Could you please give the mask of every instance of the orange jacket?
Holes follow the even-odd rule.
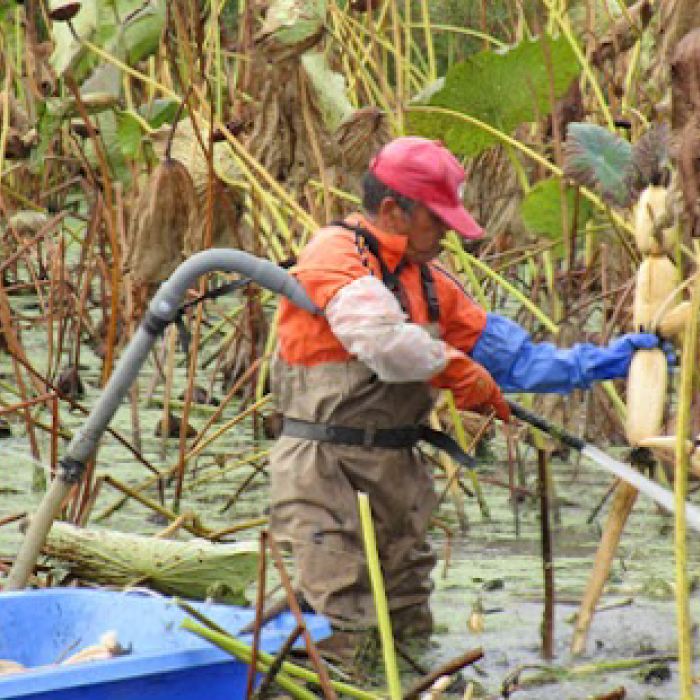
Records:
[[[447,367],[429,382],[434,387],[452,389],[458,408],[486,409],[501,393],[486,370],[467,355],[478,339],[486,324],[486,312],[472,301],[450,274],[437,264],[430,263],[440,310],[439,335],[452,349]],[[381,280],[379,261],[368,251],[359,249],[353,232],[333,225],[320,229],[302,252],[292,272],[315,304],[323,309],[340,289],[359,277],[373,274]],[[279,324],[279,351],[282,359],[291,364],[315,365],[319,363],[345,361],[352,358],[333,334],[324,316],[313,316],[282,297]],[[401,273],[400,278],[406,293],[411,321],[421,326],[429,323],[428,310],[421,283],[419,265],[409,263]],[[384,233],[363,216],[353,215],[348,222],[365,228],[377,238],[384,263],[392,272],[404,256],[407,238]]]

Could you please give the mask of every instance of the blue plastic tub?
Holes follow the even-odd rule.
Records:
[[[49,665],[98,642],[103,633],[114,630],[121,645],[133,649],[131,654],[106,660],[56,666],[0,677],[0,698],[131,700],[188,700],[244,697],[248,666],[179,626],[186,614],[165,597],[100,590],[56,588],[43,590],[0,593],[0,659],[11,659],[29,667]],[[200,612],[234,635],[255,617],[250,609],[214,604],[192,603]],[[295,619],[291,613],[285,613],[264,626],[260,648],[274,654],[295,628]],[[305,615],[307,626],[314,639],[321,639],[331,634],[327,620],[321,616]],[[248,635],[240,638],[249,645],[252,638]]]

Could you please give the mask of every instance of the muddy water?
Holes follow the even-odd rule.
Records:
[[[447,500],[439,514],[452,528],[448,562],[444,530],[437,529],[430,534],[441,560],[435,575],[436,590],[432,603],[438,629],[430,646],[417,652],[423,665],[432,668],[478,646],[483,649],[485,658],[463,675],[485,694],[499,697],[502,680],[522,666],[523,687],[512,697],[547,698],[587,698],[624,686],[631,698],[679,698],[677,663],[668,664],[671,678],[654,683],[642,680],[639,669],[589,674],[551,684],[528,686],[545,668],[569,670],[583,665],[674,654],[676,646],[673,522],[645,498],[639,500],[626,527],[601,604],[622,604],[595,615],[585,657],[573,660],[568,652],[573,630],[570,617],[576,612],[593,560],[607,508],[590,525],[585,522],[610,485],[610,478],[591,463],[578,464],[572,461],[552,463],[560,501],[561,521],[553,524],[554,574],[557,597],[555,616],[555,658],[546,664],[540,655],[543,587],[538,504],[526,499],[520,506],[518,535],[506,489],[487,484],[482,485],[492,518],[484,520],[475,499],[467,500],[468,532],[460,533],[453,505]],[[259,475],[230,509],[222,513],[222,507],[252,470],[244,465],[222,473],[220,464],[231,465],[238,459],[266,446],[252,442],[252,424],[248,420],[219,440],[197,460],[196,478],[211,473],[215,478],[192,489],[187,485],[180,510],[196,512],[207,526],[217,528],[265,514],[268,483]],[[0,517],[34,508],[41,495],[31,491],[33,466],[21,424],[13,419],[13,438],[0,442],[0,459],[3,466],[0,488]],[[98,455],[98,470],[133,486],[149,476],[112,437],[105,436]],[[145,456],[160,468],[175,462],[178,439],[169,439],[166,460],[159,459],[160,439],[153,436],[161,410],[142,407],[140,414]],[[129,503],[104,522],[103,526],[135,533],[154,533],[163,526],[151,520],[149,511],[138,503]],[[88,392],[82,404],[89,407],[98,395],[97,364],[86,351],[83,378]],[[21,539],[15,525],[0,527],[0,556],[13,555]],[[700,551],[697,534],[688,534],[688,567],[691,580],[700,575]],[[469,631],[466,621],[477,598],[486,610],[483,632],[477,635]],[[129,408],[123,405],[111,425],[129,438],[131,433]],[[483,475],[507,480],[505,464],[495,458],[484,468]],[[93,511],[98,513],[115,500],[116,492],[104,487]],[[83,422],[80,414],[62,411],[63,425],[75,429]],[[526,454],[526,469],[534,489],[535,454]],[[699,618],[700,606],[697,593],[691,593],[691,622]],[[209,414],[195,410],[189,422],[200,428]],[[139,380],[143,393],[153,371],[148,365]],[[48,439],[41,435],[42,462],[48,460]],[[43,347],[37,342],[33,359],[40,367]],[[176,385],[183,386],[184,370],[177,369]],[[226,410],[227,419],[237,414],[235,406]],[[11,370],[4,362],[0,369],[7,377]],[[48,422],[50,413],[44,411],[38,418]],[[493,446],[495,455],[500,454],[498,438]],[[242,537],[257,538],[254,529]]]
[[[625,528],[600,605],[609,608],[598,613],[592,622],[585,656],[573,660],[569,652],[573,630],[573,616],[577,612],[607,514],[605,507],[590,526],[585,523],[611,481],[592,464],[584,463],[578,469],[567,463],[553,464],[560,500],[561,523],[553,524],[554,574],[556,597],[554,632],[554,657],[548,665],[541,659],[541,626],[543,615],[543,582],[539,509],[536,503],[524,503],[520,510],[520,536],[516,537],[513,513],[508,504],[507,491],[486,487],[492,518],[486,523],[473,505],[469,532],[453,546],[451,566],[437,574],[434,608],[438,622],[444,625],[436,637],[439,644],[429,655],[437,663],[445,660],[458,649],[484,648],[485,659],[464,675],[495,694],[507,676],[521,666],[537,665],[543,668],[526,668],[521,675],[523,687],[514,697],[551,698],[586,698],[624,686],[630,698],[679,698],[677,663],[668,663],[671,679],[659,683],[641,678],[650,668],[583,674],[583,666],[675,654],[677,646],[676,628],[674,552],[672,519],[662,514],[648,499],[639,498]],[[526,686],[545,669],[571,670],[578,667],[581,676],[552,685]],[[696,532],[688,536],[688,573],[694,588],[700,571],[700,551]],[[483,617],[484,631],[473,635],[466,623],[477,598],[489,613]],[[696,591],[691,594],[691,624],[698,619],[700,604]],[[489,466],[488,473],[501,471]]]

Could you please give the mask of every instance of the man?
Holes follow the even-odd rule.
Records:
[[[358,490],[369,494],[394,634],[431,633],[432,621],[428,601],[432,586],[430,573],[437,559],[424,538],[436,500],[429,471],[406,430],[427,421],[438,389],[451,388],[458,408],[494,413],[507,422],[510,410],[500,391],[567,392],[576,387],[587,388],[595,381],[626,375],[634,350],[658,345],[657,336],[642,333],[623,336],[604,349],[585,343],[563,350],[549,343],[533,343],[524,329],[503,316],[487,313],[468,297],[452,275],[434,262],[447,231],[453,229],[467,239],[478,239],[483,233],[463,206],[460,193],[465,174],[457,160],[439,143],[416,137],[401,137],[386,145],[372,161],[364,182],[363,213],[321,229],[300,255],[294,274],[324,315],[315,316],[281,300],[278,353],[273,368],[273,386],[285,419],[282,435],[272,450],[271,529],[277,539],[291,545],[303,598],[315,610],[329,617],[336,630],[352,631],[375,623],[374,605],[366,565],[356,500]]]

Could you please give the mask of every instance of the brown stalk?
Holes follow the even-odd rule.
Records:
[[[513,512],[515,528],[515,534],[517,540],[520,534],[519,503],[518,495],[516,494],[515,479],[515,467],[513,443],[513,434],[509,424],[504,425],[505,435],[508,452],[508,486],[510,494],[511,505]]]
[[[282,558],[272,533],[267,532],[269,547],[286,593],[290,609],[296,618],[297,624],[304,627],[303,633],[307,652],[317,674],[322,689],[327,700],[338,700],[335,691],[331,685],[329,675],[310,634],[306,628],[303,616],[290,580],[284,566]]]
[[[40,403],[46,402],[55,397],[54,393],[50,392],[41,395],[37,397],[20,402],[20,403],[11,405],[0,410],[0,416],[18,411],[23,410],[30,406]]]
[[[55,473],[58,462],[58,432],[60,421],[58,396],[54,393],[51,407],[52,409],[51,438],[51,448],[50,465],[52,473]]]
[[[111,375],[114,357],[114,348],[117,332],[117,314],[119,307],[119,287],[121,270],[119,250],[116,235],[116,224],[114,214],[114,205],[112,195],[112,183],[102,142],[91,123],[88,113],[82,101],[76,81],[71,75],[66,75],[65,80],[68,87],[73,94],[78,112],[87,127],[97,155],[102,179],[102,187],[101,192],[105,199],[105,220],[113,258],[112,277],[112,294],[111,315],[109,323],[103,369],[102,381],[104,386]],[[98,202],[102,198],[98,193]]]
[[[92,244],[101,219],[102,199],[98,197],[92,213],[85,240],[83,244],[79,266],[81,273],[81,278],[77,284],[80,291],[73,321],[73,329],[74,335],[73,340],[72,365],[77,371],[81,346],[80,339],[82,327],[85,322],[85,310],[94,268],[93,259],[94,253]]]
[[[170,405],[172,394],[172,389],[175,360],[175,355],[177,348],[177,329],[171,325],[166,331],[165,346],[166,350],[165,377],[165,384],[163,400],[163,408],[161,422],[161,430],[160,453],[161,461],[165,461],[167,453],[167,446],[170,435]]]
[[[5,337],[8,349],[13,358],[13,367],[18,390],[21,400],[26,403],[27,397],[24,381],[16,358],[21,357],[26,361],[24,353],[13,327],[10,308],[4,289],[2,277],[0,275],[0,326]],[[40,455],[31,414],[27,406],[24,410],[26,427],[32,455],[35,460],[40,461]],[[37,390],[42,391],[43,387],[34,381]]]
[[[27,511],[22,512],[0,518],[0,527],[21,520],[27,516]]]
[[[549,517],[549,494],[547,473],[548,469],[546,450],[538,448],[537,452],[538,460],[538,487],[540,504],[541,536],[544,582],[544,591],[545,595],[542,628],[542,654],[545,659],[553,659],[554,602],[554,587],[552,553],[551,536]]]
[[[118,481],[109,475],[104,475],[104,482],[126,494],[128,496],[136,500],[143,505],[165,517],[170,521],[174,521],[178,518],[178,514],[145,497],[133,489]],[[195,523],[190,524],[183,522],[182,528],[198,537],[208,537],[210,533],[207,529],[199,526]]]
[[[56,339],[55,366],[47,365],[48,379],[53,380],[60,369],[60,363],[63,352],[67,324],[69,320],[69,314],[61,314],[59,317],[57,338]],[[69,304],[69,299],[70,295],[66,292],[65,267],[65,238],[61,236],[59,245],[60,249],[59,281],[58,290],[58,300],[61,307]]]
[[[245,371],[238,379],[217,408],[198,432],[193,441],[191,447],[193,450],[205,435],[210,426],[218,419],[227,405],[250,378],[257,370],[262,362],[265,358],[261,357],[256,359]]]
[[[261,629],[263,625],[264,604],[266,583],[266,532],[261,530],[260,535],[259,551],[258,582],[256,601],[256,606],[251,649],[251,661],[248,667],[246,687],[246,700],[250,698],[252,692],[255,679],[255,669],[257,668],[259,644],[260,644]],[[304,629],[302,627],[296,637],[298,637]]]
[[[116,224],[120,249],[122,252],[127,250],[127,228],[125,220],[125,207],[122,184],[117,182],[115,188]],[[138,401],[139,391],[137,378],[129,389],[130,409],[133,445],[137,451],[141,452],[141,444]],[[124,327],[129,337],[133,337],[136,330],[136,323],[133,317],[133,287],[131,278],[127,276],[121,281],[124,289],[125,310],[124,315]],[[133,205],[134,198],[130,201]]]
[[[100,492],[102,484],[104,483],[104,477],[100,476],[95,481],[87,497],[82,504],[76,516],[76,524],[80,526],[86,526],[89,515]]]
[[[187,429],[196,373],[203,311],[203,305],[199,303],[193,322],[191,353],[189,360],[188,382],[185,393],[181,422],[179,448],[179,459],[173,503],[174,510],[178,511],[182,491],[185,469],[185,453]],[[214,175],[213,162],[213,129],[209,129],[209,146],[206,151],[209,177],[208,182],[207,207],[207,215],[204,247],[211,248],[211,236],[213,192],[212,188]],[[200,295],[204,294],[206,290],[206,279],[201,279],[200,284]],[[191,91],[189,89],[182,103],[190,107],[188,99]],[[213,102],[210,106],[213,124],[214,112],[214,107]],[[192,123],[195,124],[195,120],[192,115]]]
[[[188,382],[185,392],[183,409],[180,428],[179,443],[178,468],[175,473],[176,481],[173,502],[173,509],[177,512],[179,508],[184,479],[185,468],[186,446],[187,428],[189,420],[189,413],[193,395],[194,383],[197,366],[197,351],[199,343],[202,313],[203,313],[202,305],[198,304],[192,337],[192,343],[188,375]]]
[[[58,391],[57,387],[48,379],[42,376],[31,366],[23,355],[13,353],[11,349],[9,352],[13,355],[13,359],[20,363],[37,381],[40,381],[57,394],[58,397],[71,405],[71,407],[79,411],[84,414],[89,414],[88,410],[76,401]],[[157,469],[132,447],[130,443],[112,428],[108,427],[104,430],[110,434],[128,450],[132,453],[134,457],[148,469],[159,477],[161,476]],[[2,308],[0,303],[0,309]]]
[[[233,495],[229,498],[224,506],[220,509],[219,513],[222,514],[226,512],[235,502],[238,498],[253,480],[257,474],[261,473],[265,474],[264,468],[251,463],[254,470],[236,489]]]
[[[171,24],[170,19],[174,19],[174,23],[178,39],[177,43],[184,54],[185,77],[183,78],[178,65],[176,71],[180,80],[182,85],[192,81],[193,76],[187,74],[188,67],[194,70],[194,58],[191,53],[188,32],[177,2],[169,2],[167,5],[167,20],[166,33]],[[171,63],[175,60],[171,54]],[[170,46],[166,38],[166,46]],[[174,17],[170,16],[172,11]]]
[[[106,220],[111,256],[110,301],[109,321],[105,346],[102,382],[105,387],[113,369],[115,349],[117,341],[117,325],[121,311],[121,298],[122,274],[121,251],[117,236],[115,216],[113,208],[108,204]],[[106,184],[106,189],[110,189]],[[121,203],[121,199],[117,200]]]
[[[446,524],[434,517],[430,521],[432,525],[442,529],[445,534],[445,550],[444,563],[442,575],[443,579],[446,579],[448,574],[451,557],[451,550],[452,532]]]
[[[598,695],[592,700],[624,700],[627,696],[627,690],[622,686],[602,695]]]
[[[81,513],[88,508],[88,504],[91,500],[91,495],[94,488],[94,478],[96,467],[96,456],[89,460],[82,479],[76,490],[76,495],[71,512],[70,521],[76,524],[79,524]]]
[[[263,525],[268,524],[268,518],[263,516],[264,517],[254,518],[250,520],[240,522],[233,526],[211,532],[208,536],[208,539],[213,542],[222,540],[226,535],[238,533],[244,530]]]
[[[61,281],[56,279],[56,264],[55,255],[51,255],[51,263],[50,284],[48,306],[48,313],[46,321],[47,337],[47,351],[48,355],[46,365],[47,371],[51,376],[51,369],[53,365],[54,357],[54,344],[55,302],[58,297],[59,305],[61,300]],[[52,251],[56,253],[56,245]]]
[[[280,670],[285,659],[298,639],[304,631],[305,626],[297,624],[293,631],[287,638],[270,666],[257,691],[257,696],[258,700],[262,700],[268,696],[275,678]]]
[[[424,691],[430,687],[436,680],[442,676],[450,676],[456,673],[465,667],[474,663],[484,656],[482,648],[477,648],[444,664],[416,682],[403,696],[402,700],[412,700],[418,697]]]

